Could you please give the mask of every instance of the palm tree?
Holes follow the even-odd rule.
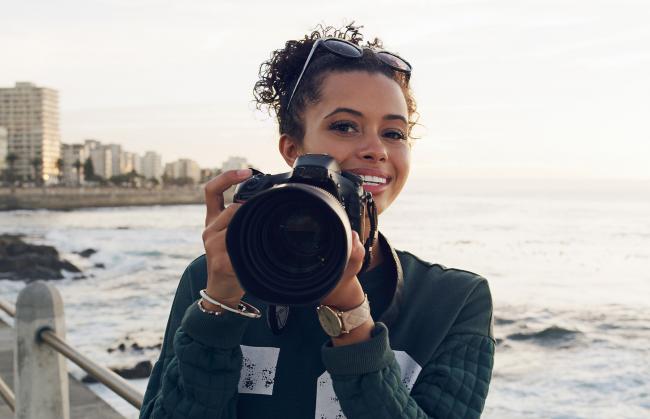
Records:
[[[15,163],[19,158],[17,154],[13,153],[8,153],[5,159],[9,167],[9,176],[8,176],[11,187],[11,194],[15,193]]]
[[[60,185],[62,183],[64,167],[64,161],[62,158],[58,158],[56,162],[56,166],[58,171],[57,177]]]
[[[73,166],[76,170],[77,174],[77,183],[79,187],[81,184],[80,171],[83,166],[83,165],[79,159],[78,159],[74,162]]]
[[[37,158],[33,158],[30,162],[34,170],[34,178],[36,183],[39,184],[43,181],[42,176],[39,169],[40,169],[42,165],[42,159],[39,157],[35,157]]]

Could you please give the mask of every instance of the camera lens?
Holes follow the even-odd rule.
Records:
[[[337,199],[319,188],[303,184],[283,184],[256,195],[241,207],[230,222],[226,237],[229,256],[241,285],[246,291],[270,304],[289,305],[307,305],[319,301],[333,289],[343,273],[351,248],[349,219]]]

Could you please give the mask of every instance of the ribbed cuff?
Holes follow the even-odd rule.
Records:
[[[229,349],[240,345],[247,325],[250,319],[231,312],[225,311],[218,316],[202,312],[199,308],[195,300],[187,309],[181,323],[182,328],[191,338],[200,343],[207,346],[223,349]]]
[[[371,333],[371,340],[349,345],[334,347],[329,340],[324,344],[321,351],[323,362],[328,372],[332,375],[358,375],[365,374],[381,370],[391,362],[394,356],[389,343],[387,327],[382,322],[377,322]]]

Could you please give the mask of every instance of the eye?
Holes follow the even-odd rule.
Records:
[[[358,128],[356,124],[352,122],[348,121],[337,121],[330,124],[329,127],[330,130],[337,131],[341,133],[349,134],[353,133],[358,132]]]
[[[403,141],[407,139],[405,133],[400,130],[389,130],[384,132],[384,136],[394,140]]]

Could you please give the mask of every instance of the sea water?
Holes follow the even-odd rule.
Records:
[[[495,307],[495,336],[498,341],[493,377],[483,417],[492,418],[650,418],[650,181],[633,181],[413,180],[381,219],[381,229],[396,248],[408,250],[427,261],[476,272],[489,280]],[[65,212],[39,211],[0,212],[0,232],[25,234],[27,241],[55,246],[64,257],[83,269],[86,279],[73,279],[73,274],[55,283],[65,302],[68,341],[89,357],[108,367],[130,366],[146,358],[155,361],[178,279],[189,262],[202,253],[201,234],[206,213],[201,205],[87,209]],[[136,411],[99,384],[91,387],[127,417],[137,417]],[[0,297],[13,302],[24,283],[1,280]],[[87,260],[74,253],[90,247],[98,251]],[[144,393],[147,379],[131,381]],[[71,372],[81,378],[83,372],[70,363]]]

